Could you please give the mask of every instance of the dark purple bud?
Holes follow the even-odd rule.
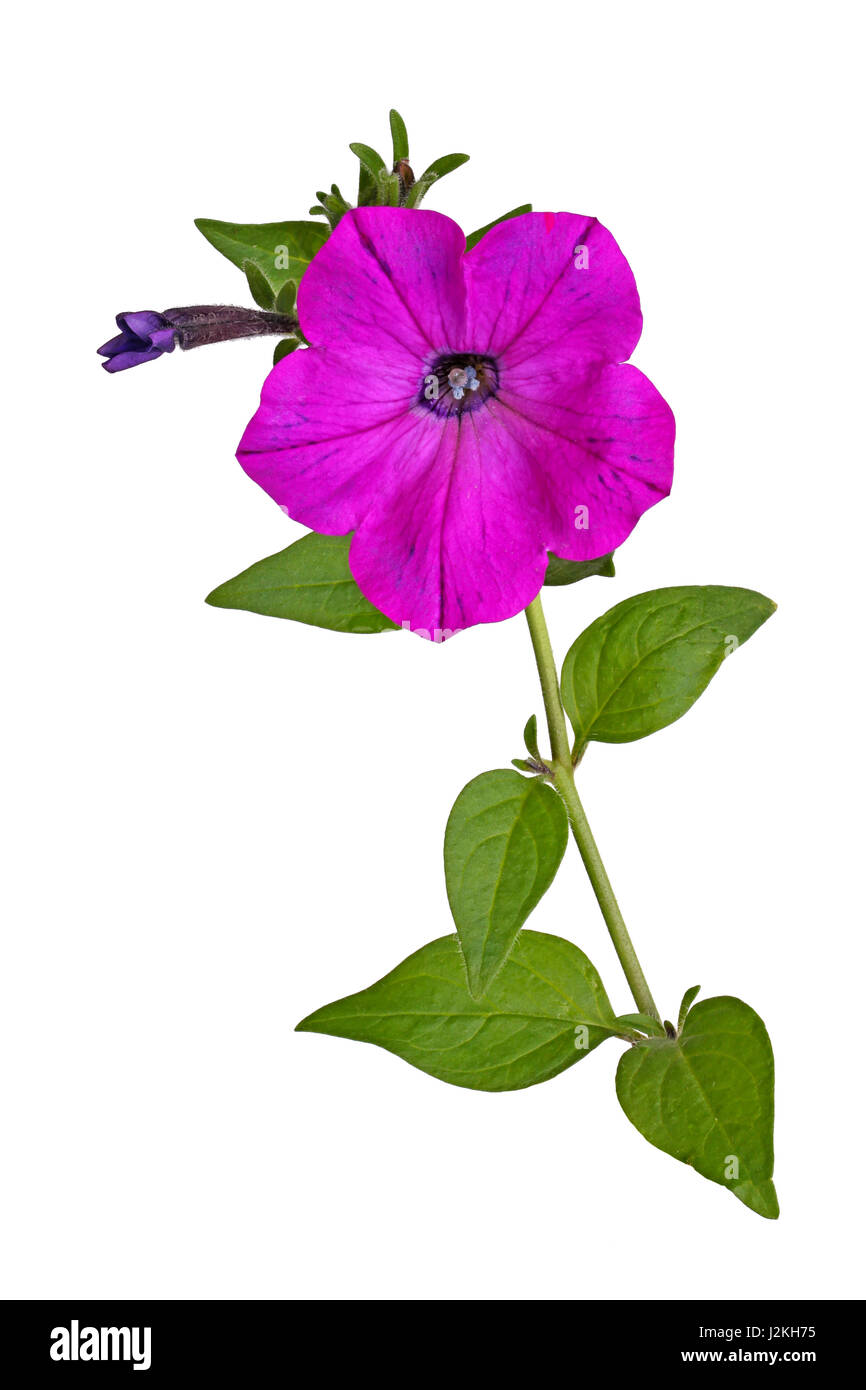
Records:
[[[118,314],[115,320],[121,332],[98,349],[98,353],[107,359],[102,365],[108,371],[113,373],[152,360],[175,348],[175,331],[165,316],[153,311],[138,311]]]
[[[178,346],[183,350],[231,339],[276,334],[283,335],[295,333],[298,326],[296,318],[263,310],[221,305],[199,305],[168,309],[161,313],[153,311],[140,311],[118,314],[116,321],[121,332],[96,351],[108,360],[101,364],[108,371],[113,373],[154,359]]]

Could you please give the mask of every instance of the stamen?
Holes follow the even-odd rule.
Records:
[[[468,365],[464,367],[453,367],[448,374],[448,379],[454,399],[461,400],[466,389],[473,391],[477,390],[480,384],[474,366]]]
[[[489,396],[495,393],[498,386],[498,369],[495,359],[484,355],[462,354],[441,357],[431,364],[431,368],[424,377],[419,399],[438,414],[446,416],[480,404]]]

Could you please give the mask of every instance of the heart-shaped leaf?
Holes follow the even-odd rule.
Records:
[[[372,1043],[391,1051],[419,1069],[452,1084],[485,1091],[517,1090],[549,1079],[576,1062],[617,1031],[612,1009],[597,972],[584,954],[570,942],[554,936],[524,930],[487,994],[480,1001],[469,995],[461,950],[456,936],[443,937],[418,950],[372,987],[322,1008],[297,1025],[298,1030],[323,1033]]]
[[[460,792],[446,826],[444,853],[448,897],[466,963],[470,991],[476,998],[484,993],[504,963],[524,922],[552,882],[564,853],[568,835],[568,815],[559,796],[540,780],[527,780],[516,771],[500,770],[481,773]]]
[[[651,734],[680,718],[701,694],[725,658],[744,642],[776,610],[773,601],[751,590],[718,586],[685,586],[651,591],[621,602],[589,626],[578,638],[566,655],[562,673],[562,699],[576,735],[578,754],[589,740],[626,743]]]
[[[313,222],[295,221],[260,224],[238,224],[210,219],[196,219],[195,225],[215,248],[242,270],[246,261],[252,262],[263,273],[272,289],[278,292],[287,281],[298,283],[310,262],[329,234],[329,227]]]
[[[632,1046],[620,1059],[616,1077],[617,1096],[627,1116],[650,1143],[693,1167],[708,1179],[728,1188],[736,1197],[760,1215],[772,1219],[780,1214],[773,1182],[773,1104],[774,1065],[771,1044],[762,1020],[749,1006],[735,997],[721,996],[703,1001],[690,1010],[678,1038],[650,1039]]]
[[[369,602],[358,587],[350,571],[348,559],[351,536],[327,536],[312,532],[280,552],[258,562],[212,591],[205,602],[218,607],[240,609],[296,621],[341,632],[369,634],[395,629],[396,625]]]

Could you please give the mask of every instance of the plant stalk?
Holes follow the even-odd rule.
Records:
[[[561,698],[557,668],[539,594],[525,610],[540,680],[552,754],[552,781],[566,807],[573,835],[622,968],[639,1011],[660,1020],[660,1016],[630,937],[576,787],[567,725]]]

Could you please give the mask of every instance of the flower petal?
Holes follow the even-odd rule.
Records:
[[[167,321],[163,315],[154,311],[133,311],[117,315],[118,326],[141,338],[146,339],[158,330],[167,328]]]
[[[412,438],[420,422],[412,407],[420,385],[416,365],[405,353],[396,359],[370,361],[362,357],[351,360],[322,348],[302,349],[281,360],[265,380],[260,407],[243,434],[237,456],[245,471],[294,519],[327,534],[343,534],[355,528],[388,486],[397,483],[412,452]]]
[[[650,381],[633,365],[607,366],[573,390],[570,399],[556,401],[523,395],[505,388],[491,409],[518,448],[536,461],[550,502],[553,523],[548,536],[548,548],[565,559],[586,560],[603,555],[621,545],[643,513],[669,494],[672,481],[675,426],[672,411]]]
[[[469,625],[507,619],[526,607],[542,586],[548,549],[568,559],[591,559],[620,545],[645,510],[669,492],[672,471],[674,417],[653,386],[635,368],[608,365],[633,350],[642,324],[634,279],[612,236],[594,220],[568,214],[524,216],[494,228],[466,258],[462,233],[447,217],[417,210],[362,208],[347,214],[311,263],[298,292],[301,326],[314,347],[283,359],[266,380],[260,407],[241,441],[238,456],[245,470],[294,518],[324,533],[354,532],[349,564],[365,596],[394,621],[437,641]],[[431,367],[464,353],[493,358],[477,398],[447,412],[427,402],[422,389]]]
[[[97,354],[110,357],[123,350],[127,350],[133,347],[137,340],[134,336],[123,331],[105,343],[97,349]]]
[[[352,210],[344,216],[314,258],[303,277],[298,294],[298,315],[303,332],[311,343],[369,358],[371,371],[381,362],[410,354],[417,362],[443,352],[464,333],[465,293],[461,267],[466,238],[455,222],[433,211],[371,207]]]
[[[411,466],[397,488],[386,491],[358,529],[350,550],[350,567],[365,596],[395,622],[437,642],[468,626],[507,619],[524,609],[541,589],[546,568],[545,532],[550,526],[544,494],[539,490],[533,460],[522,450],[517,450],[484,410],[441,421],[433,414],[419,416],[422,428],[415,433]]]
[[[157,348],[151,349],[145,349],[141,347],[136,347],[129,350],[121,352],[102,363],[102,367],[108,372],[112,374],[158,358],[163,355],[162,350]]]
[[[642,324],[638,294],[631,269],[611,234],[595,219],[568,213],[528,213],[494,226],[465,258],[468,338],[475,350],[495,356],[512,372],[522,365],[525,374],[549,369],[570,377],[596,364],[623,361],[631,354],[639,338]]]
[[[168,353],[174,350],[176,343],[176,330],[170,325],[164,328],[156,330],[150,333],[147,340],[152,347],[159,349],[160,352]]]

